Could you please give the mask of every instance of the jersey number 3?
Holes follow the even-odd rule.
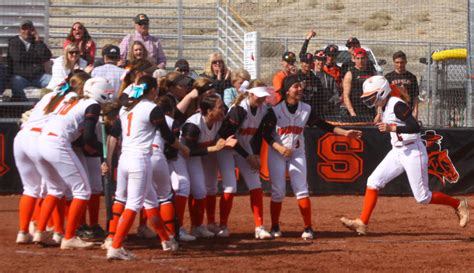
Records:
[[[363,152],[364,148],[363,141],[359,139],[350,138],[329,133],[319,139],[317,145],[319,161],[317,164],[317,169],[318,175],[328,182],[353,182],[363,174],[363,161],[356,153]]]

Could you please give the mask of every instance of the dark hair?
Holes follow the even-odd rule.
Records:
[[[401,58],[406,61],[407,59],[406,54],[402,51],[398,51],[394,53],[393,56],[393,61],[395,61],[395,59],[400,58]]]
[[[70,85],[72,91],[77,92],[82,90],[86,81],[91,78],[90,74],[87,73],[81,70],[77,72],[76,72],[70,77],[68,81]]]
[[[123,94],[123,90],[124,90],[131,84],[135,81],[135,75],[136,71],[141,72],[153,69],[153,64],[147,60],[143,59],[139,59],[139,60],[132,61],[130,64],[125,67],[125,76],[123,77],[121,85],[119,89],[118,96],[119,97]]]
[[[143,94],[138,98],[133,98],[129,97],[129,104],[127,107],[127,111],[129,111],[134,108],[136,104],[144,98],[152,89],[156,89],[157,87],[157,82],[155,78],[151,76],[147,75],[145,75],[139,79],[137,83],[138,85],[145,84],[145,89],[144,87]]]
[[[87,41],[86,42],[92,39],[89,33],[88,32],[87,28],[85,27],[83,23],[79,22],[76,22],[72,24],[70,31],[66,39],[72,42],[76,42],[76,41],[73,34],[73,26],[77,24],[81,26],[83,29],[84,33],[83,37],[83,41]]]
[[[199,108],[203,116],[206,116],[208,111],[209,110],[214,108],[218,100],[220,100],[220,96],[216,94],[205,94],[200,97],[199,106]]]
[[[167,95],[163,95],[163,96],[158,97],[155,101],[158,106],[162,109],[164,113],[170,113],[172,114],[176,106],[174,99]]]

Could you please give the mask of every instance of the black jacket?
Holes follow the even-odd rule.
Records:
[[[39,78],[45,73],[44,64],[47,61],[52,57],[52,53],[42,41],[33,41],[28,51],[26,51],[26,47],[19,37],[18,35],[9,40],[8,45],[7,64],[8,62],[8,75],[10,76],[14,74],[19,75],[29,80],[33,80]]]

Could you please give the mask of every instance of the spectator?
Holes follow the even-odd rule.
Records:
[[[127,64],[131,62],[136,60],[143,59],[150,61],[152,64],[153,62],[153,60],[148,58],[148,52],[143,43],[139,41],[133,41],[132,45],[131,46],[131,50],[129,50],[127,58]]]
[[[341,67],[341,78],[344,78],[345,74],[349,69],[355,65],[354,55],[353,54],[355,49],[357,48],[361,48],[361,46],[360,42],[357,38],[353,37],[350,37],[346,43],[346,47],[347,47],[349,52],[350,52],[351,59],[344,61]],[[375,76],[376,70],[374,65],[372,61],[368,60],[367,61],[367,69],[369,70],[373,70]]]
[[[366,120],[371,120],[374,118],[375,114],[374,108],[368,108],[361,100],[363,82],[367,79],[376,74],[374,70],[366,68],[368,67],[367,58],[367,52],[362,48],[356,48],[353,54],[353,58],[355,62],[354,66],[349,68],[349,70],[344,77],[343,84],[343,101],[345,105],[350,116],[356,116],[371,117]]]
[[[276,98],[276,102],[278,103],[281,99],[281,95],[280,91],[282,87],[283,80],[286,76],[291,75],[296,75],[297,71],[297,69],[295,65],[296,61],[296,57],[295,53],[288,51],[282,55],[281,68],[281,70],[275,74],[272,81],[275,92]]]
[[[20,22],[19,35],[14,37],[9,40],[7,57],[8,69],[7,75],[11,76],[12,100],[15,101],[27,101],[23,88],[30,86],[41,88],[46,87],[51,79],[51,75],[45,73],[45,66],[52,56],[51,52],[40,38],[38,33],[35,28],[32,21],[28,20],[24,20]]]
[[[197,79],[199,76],[195,71],[190,69],[190,67],[189,62],[185,59],[179,59],[175,64],[175,71],[176,71],[186,76],[188,76],[194,79]]]
[[[210,79],[214,83],[215,91],[222,97],[223,93],[225,89],[231,87],[231,71],[226,66],[222,57],[219,53],[212,53],[209,58],[203,73],[199,76]]]
[[[86,60],[80,58],[80,51],[78,45],[74,43],[71,43],[65,47],[64,51],[64,55],[54,59],[54,63],[52,69],[52,77],[47,87],[49,89],[54,89],[58,85],[62,83],[69,75],[73,71],[77,69],[81,69],[88,73],[92,72],[93,66],[92,64],[88,65]]]
[[[410,104],[412,111],[413,116],[417,119],[418,113],[418,100],[419,90],[416,76],[407,70],[406,71],[407,58],[405,53],[401,51],[398,51],[393,54],[394,71],[387,74],[385,76],[389,83],[397,86],[401,89],[408,93],[410,97]]]
[[[125,70],[117,66],[117,65],[120,60],[120,51],[119,47],[112,45],[105,45],[102,50],[102,54],[104,62],[104,65],[94,68],[91,73],[92,77],[102,77],[106,79],[111,83],[114,88],[115,92],[114,97],[116,97],[118,93],[120,87],[121,81],[120,83],[120,78],[123,74]]]
[[[120,66],[124,66],[131,46],[134,41],[139,41],[143,43],[148,52],[152,64],[157,65],[161,69],[165,69],[166,65],[166,59],[160,40],[156,37],[149,34],[149,19],[146,14],[140,13],[134,18],[135,28],[135,32],[124,37],[120,44],[121,56],[121,61],[119,64]]]
[[[339,49],[337,45],[333,44],[331,44],[326,47],[324,52],[326,56],[326,62],[323,68],[324,72],[333,77],[335,80],[337,84],[338,89],[341,90],[342,79],[341,74],[341,68],[337,65],[336,60],[339,53]]]
[[[242,90],[240,90],[242,85],[245,81],[249,82],[251,78],[249,72],[244,69],[239,69],[237,70],[232,72],[231,75],[231,79],[232,87],[225,89],[224,92],[223,100],[225,105],[226,105],[229,109],[232,104],[237,96],[241,93],[242,93]]]
[[[313,65],[313,54],[309,53],[303,54],[305,55],[300,55],[300,59],[301,69],[298,70],[297,75],[299,80],[304,83],[303,96],[302,101],[308,104],[312,107],[313,111],[317,112],[319,116],[323,115],[323,106],[329,98],[326,98],[325,94],[323,91],[322,85],[320,79],[313,73],[311,69]]]
[[[338,114],[340,103],[340,96],[336,81],[332,76],[326,73],[323,69],[326,63],[326,56],[324,50],[320,50],[315,52],[314,59],[314,73],[319,79],[321,83],[325,100],[321,105],[323,109],[323,114],[328,115],[334,115]]]
[[[80,53],[81,58],[87,61],[87,64],[93,64],[95,59],[96,49],[96,45],[89,34],[86,28],[83,24],[79,22],[75,22],[72,26],[69,34],[64,42],[63,46],[64,50],[68,44],[74,43],[78,46]]]

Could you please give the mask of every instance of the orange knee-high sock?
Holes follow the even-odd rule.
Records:
[[[147,218],[150,219],[150,222],[156,234],[160,237],[161,241],[168,241],[169,239],[169,234],[166,229],[164,224],[160,216],[160,212],[158,208],[154,208],[150,209],[146,209]]]
[[[117,228],[119,220],[125,208],[125,206],[123,203],[116,201],[115,201],[112,207],[112,212],[113,218],[110,220],[109,225],[108,236],[109,238],[113,238],[115,235]]]
[[[160,216],[164,224],[169,235],[175,236],[176,232],[175,225],[175,208],[172,202],[167,202],[160,204],[159,210],[160,214]]]
[[[438,204],[450,206],[455,209],[459,208],[460,200],[457,199],[447,195],[440,192],[432,192],[432,197],[430,203],[431,204]]]
[[[263,225],[263,193],[261,188],[257,188],[250,191],[250,203],[254,218],[255,226],[258,227]]]
[[[99,219],[100,202],[101,194],[92,194],[89,201],[88,206],[89,218],[89,222],[90,226],[98,225]]]
[[[204,199],[194,199],[193,203],[193,207],[195,218],[195,226],[199,226],[203,224],[205,211],[206,209],[206,198],[202,198]]]
[[[52,195],[47,195],[43,202],[41,206],[41,210],[39,215],[39,219],[37,221],[37,230],[42,232],[46,230],[46,226],[53,211],[60,199]]]
[[[279,223],[279,219],[281,211],[282,206],[282,202],[277,202],[271,201],[270,207],[271,217],[272,226],[278,225]]]
[[[309,198],[307,197],[299,199],[298,198],[298,203],[300,211],[303,217],[304,223],[304,227],[307,228],[312,226],[311,213],[311,203]]]
[[[146,225],[147,223],[147,214],[145,208],[143,208],[140,210],[139,221],[139,225],[142,226]]]
[[[189,196],[188,201],[189,217],[190,215],[191,226],[196,226],[197,221],[196,218],[197,220],[198,211],[197,213],[195,198],[194,200],[193,196]]]
[[[365,193],[363,209],[360,218],[364,224],[368,224],[372,213],[376,205],[378,197],[378,190],[373,189],[369,188],[366,188],[366,193]]]
[[[66,201],[64,197],[59,200],[55,209],[53,212],[52,217],[54,225],[54,231],[57,233],[64,234],[64,220],[65,214],[64,216],[65,210],[65,205]]]
[[[227,226],[228,220],[232,207],[234,194],[230,193],[223,193],[220,200],[220,225],[223,226]]]
[[[183,196],[177,196],[179,195],[175,196],[175,205],[176,213],[180,227],[183,226],[183,222],[185,210],[186,205],[187,197]]]
[[[215,219],[216,201],[216,195],[207,195],[206,198],[206,208],[207,220],[208,224],[213,223],[215,223]]]
[[[41,209],[41,206],[44,200],[44,198],[38,198],[35,205],[34,213],[33,213],[31,221],[37,222],[38,221]]]
[[[86,208],[87,208],[88,200],[85,200],[74,198],[73,199],[70,206],[67,224],[64,239],[68,240],[74,237],[77,227],[78,227],[81,216],[84,215]]]
[[[19,205],[19,230],[22,232],[28,232],[29,222],[30,222],[34,212],[37,201],[37,198],[26,195],[22,195]]]
[[[127,236],[134,221],[137,212],[134,211],[129,209],[125,209],[122,214],[118,223],[117,229],[114,237],[113,238],[112,247],[116,249],[121,248],[125,237]]]

